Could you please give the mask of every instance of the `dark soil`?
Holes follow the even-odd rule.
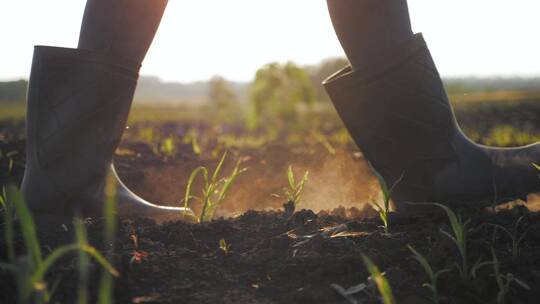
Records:
[[[397,219],[392,223],[390,235],[383,234],[379,226],[379,221],[374,219],[344,219],[346,209],[337,209],[333,212],[316,214],[308,210],[299,211],[290,216],[281,211],[271,212],[250,211],[235,219],[222,219],[199,225],[177,222],[168,222],[158,225],[152,220],[144,219],[124,221],[116,242],[114,259],[121,275],[116,284],[116,298],[120,303],[350,303],[330,285],[337,284],[345,288],[368,282],[368,274],[361,260],[362,253],[371,257],[386,274],[398,303],[430,303],[430,292],[421,286],[428,278],[405,246],[410,243],[427,258],[435,269],[449,268],[453,271],[441,276],[439,286],[444,303],[495,303],[498,291],[491,264],[478,270],[476,279],[462,280],[453,264],[461,260],[455,246],[439,229],[450,230],[446,217],[441,212],[407,219]],[[540,293],[540,215],[527,212],[523,207],[494,214],[468,210],[465,217],[471,220],[469,246],[471,263],[479,259],[486,261],[491,260],[490,247],[495,248],[503,273],[511,273],[529,285],[530,291],[512,283],[508,303],[536,303]],[[74,303],[76,286],[75,257],[64,261],[51,272],[50,278],[63,278],[53,298],[59,303]],[[520,248],[520,256],[514,260],[510,254],[511,240],[487,223],[503,225],[509,229],[520,216],[525,216],[519,231],[528,232]],[[3,273],[0,288],[0,303],[14,303],[14,286],[8,275]],[[353,296],[360,303],[378,303],[377,292],[371,287]],[[99,245],[102,232],[101,223],[97,222],[88,226],[93,243]],[[148,253],[140,262],[130,262],[135,252]],[[227,243],[228,251],[219,248],[221,238]],[[137,239],[138,247],[134,247],[134,235]]]
[[[122,221],[115,244],[113,260],[121,275],[115,282],[115,296],[118,303],[380,303],[377,292],[372,285],[361,257],[362,253],[372,258],[388,279],[398,303],[432,303],[430,290],[421,285],[429,280],[422,268],[412,257],[406,245],[412,245],[425,256],[435,270],[446,269],[451,271],[440,276],[439,290],[443,303],[497,303],[499,288],[494,277],[493,264],[481,267],[474,278],[462,279],[455,265],[462,262],[455,244],[440,230],[451,231],[447,216],[439,210],[408,218],[392,216],[389,235],[382,232],[380,220],[370,207],[359,203],[360,209],[339,207],[329,211],[302,210],[292,213],[281,208],[282,199],[265,204],[234,202],[234,198],[248,201],[250,193],[231,195],[233,205],[244,214],[201,224],[193,224],[180,221],[159,223],[143,218],[132,221]],[[491,247],[495,250],[503,274],[511,274],[529,287],[512,282],[505,303],[537,303],[540,298],[540,214],[518,207],[496,211],[469,209],[456,210],[469,221],[469,263],[492,260]],[[126,142],[122,147],[137,153],[117,156],[120,173],[137,192],[153,198],[169,190],[182,192],[183,181],[172,185],[164,178],[148,186],[165,167],[173,165],[183,177],[198,164],[214,164],[216,160],[201,160],[190,154],[180,154],[169,160],[153,153],[145,143]],[[271,187],[265,197],[283,185],[285,168],[290,162],[311,170],[326,170],[320,161],[320,147],[306,145],[297,153],[285,152],[278,145],[255,151],[242,151],[241,156],[251,156],[247,161],[255,179],[261,171]],[[63,260],[48,274],[49,282],[61,278],[51,303],[75,303],[77,286],[76,255]],[[1,159],[2,183],[19,183],[24,169],[24,140],[6,135],[0,145],[3,155],[11,151],[10,157]],[[0,271],[0,303],[16,303],[16,286],[14,280],[8,273]],[[526,233],[517,258],[511,255],[512,239],[491,224],[500,225],[510,230],[520,217],[519,235]],[[365,169],[365,163],[353,148],[347,147],[340,152],[347,171]],[[95,219],[88,224],[90,241],[104,251],[102,240],[103,228],[101,219]],[[336,284],[346,289],[366,282],[366,288],[347,299],[337,291]],[[93,277],[91,289],[95,292],[99,270],[96,265],[92,269]],[[365,183],[372,183],[367,173],[354,177]],[[1,236],[0,261],[5,260],[5,248]],[[268,162],[275,161],[279,164],[269,168]],[[368,198],[364,192],[354,199]],[[243,188],[250,186],[247,181],[238,187]],[[228,249],[220,248],[223,239]],[[331,200],[326,206],[340,204]],[[134,254],[140,257],[140,261],[133,261]],[[309,206],[307,191],[304,203]],[[317,185],[319,193],[326,190]],[[372,186],[364,186],[367,193]],[[267,206],[277,208],[264,211]],[[234,214],[232,210],[221,215]]]

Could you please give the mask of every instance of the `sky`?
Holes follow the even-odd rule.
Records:
[[[187,82],[207,79],[214,75],[221,75],[230,80],[241,81],[250,81],[259,67],[270,62],[291,60],[299,64],[314,64],[325,58],[343,56],[343,52],[333,30],[328,14],[325,0],[170,0],[159,30],[152,46],[143,64],[141,74],[159,76],[162,80]],[[408,0],[414,32],[423,32],[442,76],[540,76],[540,0]],[[0,80],[27,78],[30,68],[33,45],[48,45],[68,47],[76,47],[85,0],[0,0]]]

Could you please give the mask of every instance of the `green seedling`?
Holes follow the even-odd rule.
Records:
[[[221,249],[225,255],[227,255],[229,254],[231,245],[226,242],[225,239],[220,239],[219,244],[220,251]]]
[[[89,276],[90,258],[86,252],[80,250],[78,260],[78,269],[79,277],[78,281],[77,304],[89,304],[89,292],[88,290]],[[82,219],[74,219],[74,227],[77,244],[80,246],[89,246],[87,236],[86,230]]]
[[[7,250],[7,255],[9,264],[15,264],[14,234],[13,229],[14,225],[13,222],[14,216],[14,212],[12,204],[8,203],[7,193],[5,188],[3,186],[2,191],[0,198],[0,205],[2,206],[2,210],[4,221],[4,234]]]
[[[13,157],[18,154],[18,151],[12,151],[5,153],[1,150],[0,151],[0,162],[5,161],[7,162],[7,171],[8,175],[11,174],[15,164],[14,158]]]
[[[200,155],[202,152],[202,150],[198,142],[198,140],[196,136],[193,136],[191,140],[191,144],[193,152],[197,155]]]
[[[132,253],[132,257],[130,259],[130,264],[141,264],[144,258],[148,257],[149,253],[145,251],[140,251],[138,248],[138,237],[136,234],[132,234],[130,237],[131,241],[132,239],[134,249]]]
[[[476,278],[477,271],[484,266],[491,264],[491,262],[482,262],[479,258],[471,268],[469,264],[468,247],[468,225],[471,221],[463,221],[460,216],[456,215],[451,209],[444,205],[436,203],[409,203],[413,205],[427,205],[436,206],[444,210],[449,220],[452,230],[452,234],[442,229],[440,231],[451,240],[454,242],[460,254],[462,261],[461,265],[458,263],[455,264],[462,279],[467,280]]]
[[[247,170],[246,168],[240,169],[240,161],[237,162],[231,174],[227,177],[219,178],[220,173],[227,155],[227,152],[225,152],[210,178],[208,168],[201,166],[192,171],[186,187],[185,196],[183,200],[184,207],[188,208],[189,201],[193,198],[201,201],[203,205],[201,213],[199,217],[193,216],[193,218],[199,222],[202,222],[212,220],[216,209],[222,204],[231,188],[238,176]],[[199,174],[202,175],[204,183],[201,192],[201,198],[192,195],[192,186],[195,179]]]
[[[404,173],[394,182],[389,189],[385,180],[373,167],[370,162],[369,164],[379,184],[383,200],[383,202],[379,204],[376,200],[372,200],[372,204],[378,213],[383,225],[384,232],[387,234],[389,233],[389,224],[390,204],[391,196],[396,186],[402,181],[404,177]]]
[[[176,154],[176,148],[175,144],[174,139],[171,135],[162,140],[159,147],[160,154],[166,158],[171,158],[175,156]]]
[[[424,283],[422,286],[430,289],[433,295],[433,303],[438,304],[440,300],[437,285],[438,280],[439,276],[445,273],[451,271],[448,269],[444,269],[434,272],[431,266],[425,257],[423,256],[411,246],[407,245],[408,249],[413,253],[413,258],[422,266],[428,277],[431,283]]]
[[[369,257],[363,254],[362,253],[362,258],[363,262],[371,276],[371,278],[374,282],[382,298],[383,304],[394,304],[396,303],[390,286],[385,276],[381,273],[379,269]]]
[[[456,265],[462,277],[465,278],[467,277],[469,272],[468,255],[468,238],[467,240],[468,232],[468,227],[469,221],[463,221],[460,216],[458,216],[449,208],[441,204],[434,204],[443,209],[446,213],[450,223],[452,229],[453,235],[442,229],[440,231],[455,243],[456,247],[457,247],[462,259],[461,267],[458,265]]]
[[[292,203],[295,207],[299,205],[301,198],[301,194],[308,179],[309,171],[306,171],[301,179],[298,183],[296,182],[292,166],[289,166],[287,171],[288,187],[283,189],[284,195],[288,202]]]
[[[192,150],[195,155],[199,155],[203,152],[199,144],[198,137],[198,131],[195,129],[190,129],[186,134],[183,140],[184,144],[191,144]]]
[[[118,272],[113,267],[95,248],[87,244],[79,227],[76,236],[78,240],[75,244],[61,246],[53,250],[47,257],[43,257],[37,235],[34,221],[20,193],[17,188],[10,186],[2,197],[2,204],[5,210],[14,210],[20,223],[24,242],[27,253],[25,256],[13,257],[8,258],[8,264],[0,263],[0,267],[13,272],[16,279],[18,294],[18,303],[46,303],[50,302],[53,288],[49,288],[44,278],[49,269],[61,258],[72,252],[83,252],[93,258],[105,269],[112,275],[118,276]],[[12,238],[7,238],[9,248],[14,246]],[[8,229],[13,232],[13,221],[8,221],[5,225],[12,225]],[[83,294],[80,299],[84,298]]]
[[[482,262],[481,258],[479,258],[471,268],[470,273],[466,278],[476,279],[477,275],[477,273],[482,267],[487,266],[492,264],[492,261],[488,261]]]
[[[493,260],[492,262],[494,271],[494,275],[497,285],[499,289],[497,296],[497,304],[505,304],[506,302],[507,296],[510,290],[510,285],[514,282],[526,290],[530,290],[530,287],[524,282],[517,278],[513,274],[509,273],[505,275],[501,273],[500,268],[500,263],[493,248],[491,250]]]
[[[524,239],[526,235],[527,231],[523,232],[524,233],[519,234],[519,227],[524,217],[520,216],[514,223],[512,227],[512,231],[500,225],[496,224],[492,224],[496,229],[500,229],[502,231],[507,234],[512,241],[512,246],[511,250],[512,256],[515,259],[519,257],[520,255],[520,245],[521,243]]]
[[[106,197],[104,207],[104,215],[105,227],[103,236],[107,250],[107,255],[110,259],[113,253],[117,226],[117,217],[115,216],[117,207],[116,193],[117,191],[115,175],[111,174],[108,174],[106,179],[105,190]],[[114,288],[113,283],[113,276],[108,272],[102,272],[99,285],[98,296],[98,304],[113,304],[113,292]]]
[[[468,242],[467,238],[468,234],[468,227],[469,221],[463,222],[460,216],[457,216],[451,209],[444,205],[435,203],[431,205],[437,206],[443,209],[447,215],[452,229],[453,235],[441,228],[441,233],[442,233],[454,242],[459,252],[462,259],[461,267],[458,263],[456,266],[461,275],[462,278],[467,279],[469,272],[469,268],[467,246]]]
[[[497,303],[500,304],[504,304],[510,287],[510,281],[505,279],[504,275],[501,274],[500,269],[500,265],[497,257],[493,248],[491,248],[491,250],[493,261],[494,274],[497,285],[499,289],[497,296]]]

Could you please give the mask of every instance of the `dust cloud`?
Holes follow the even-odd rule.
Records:
[[[237,180],[224,203],[216,212],[216,216],[230,217],[239,215],[249,210],[264,210],[281,208],[286,201],[283,195],[283,188],[287,186],[287,167],[292,164],[296,179],[300,179],[305,171],[309,171],[309,178],[301,195],[301,199],[298,209],[311,209],[316,212],[323,210],[332,210],[341,206],[346,208],[355,207],[362,210],[366,203],[377,197],[378,193],[378,185],[361,154],[342,150],[333,155],[324,150],[305,154],[292,153],[276,146],[263,152],[247,156],[242,166],[248,168]],[[128,185],[144,198],[156,203],[166,205],[177,205],[184,196],[186,183],[192,170],[198,166],[203,165],[213,169],[213,162],[204,163],[198,162],[177,160],[162,164],[142,164],[140,168],[130,170],[121,175]],[[235,162],[230,159],[224,167],[224,173],[230,172]],[[192,206],[197,213],[200,209],[199,202],[195,202]],[[201,181],[197,181],[193,189],[200,189]]]

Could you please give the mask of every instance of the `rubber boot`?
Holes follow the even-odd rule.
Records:
[[[329,77],[324,84],[343,122],[366,158],[390,185],[401,179],[391,196],[399,209],[406,207],[405,202],[437,202],[452,205],[478,203],[490,204],[517,199],[525,199],[528,194],[540,190],[539,172],[531,164],[540,161],[540,144],[517,148],[493,148],[475,144],[465,136],[458,125],[440,77],[426,44],[421,34],[417,34],[412,39],[378,54],[371,62],[353,70],[350,66]]]
[[[118,145],[125,127],[137,82],[140,63],[123,60],[87,50],[37,46],[34,53],[31,75],[29,84],[27,106],[27,161],[22,190],[25,199],[36,217],[43,219],[47,216],[53,217],[63,217],[67,222],[76,214],[86,217],[101,216],[105,197],[104,189],[107,176],[111,175],[117,189],[115,197],[119,217],[127,218],[147,216],[160,221],[171,219],[180,219],[184,213],[191,213],[190,209],[154,205],[135,195],[119,180],[112,166],[112,157]]]

